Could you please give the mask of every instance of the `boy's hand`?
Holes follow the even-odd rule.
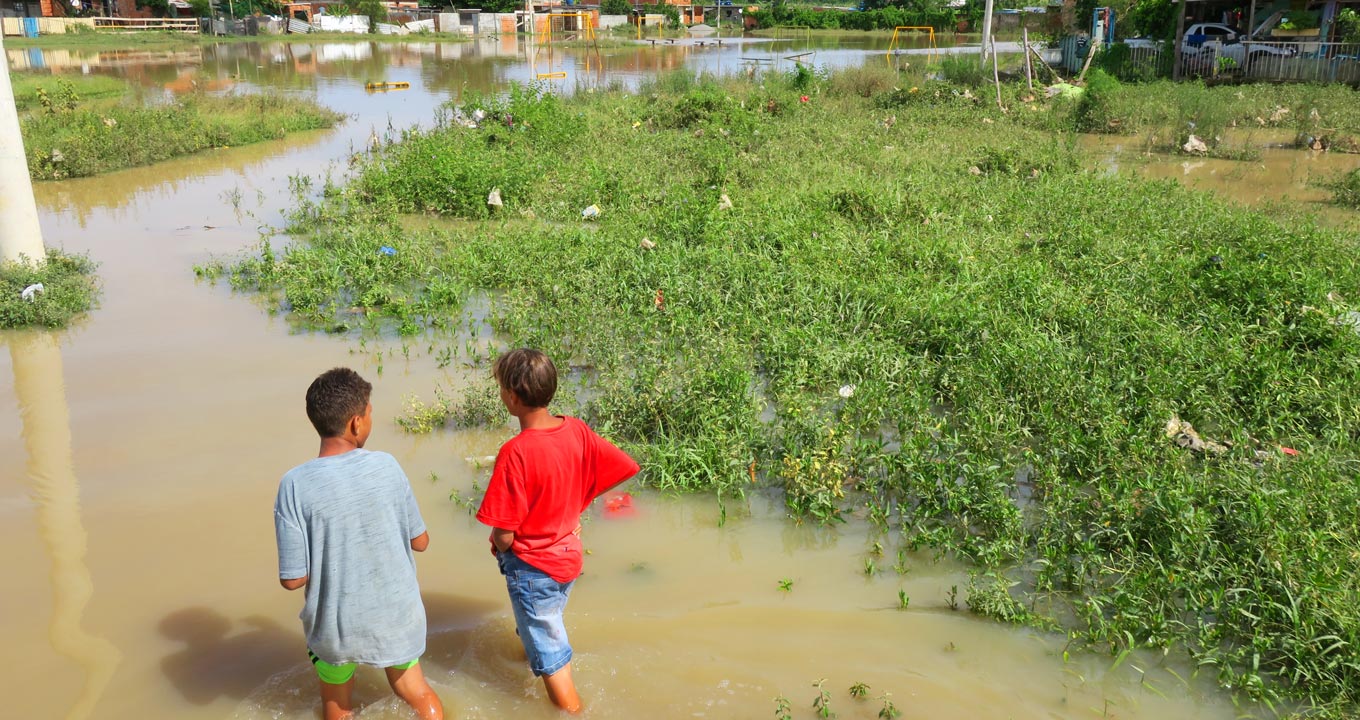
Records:
[[[413,551],[418,552],[423,552],[429,547],[429,540],[428,531],[410,540],[410,545]]]

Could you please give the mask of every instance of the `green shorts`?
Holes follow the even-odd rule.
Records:
[[[320,659],[308,648],[308,655],[316,670],[318,677],[323,683],[337,685],[348,683],[353,678],[356,668],[356,663],[348,663],[340,665],[334,665]],[[405,663],[398,664],[390,667],[401,670],[407,670],[418,664],[418,658]]]

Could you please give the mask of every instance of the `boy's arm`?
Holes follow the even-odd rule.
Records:
[[[515,535],[513,531],[507,530],[497,527],[493,527],[490,538],[494,548],[498,552],[505,552],[509,550],[513,543]]]
[[[422,534],[410,540],[411,549],[416,552],[423,552],[429,547],[429,540],[428,531],[420,533]]]

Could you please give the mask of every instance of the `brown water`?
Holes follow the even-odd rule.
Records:
[[[1173,179],[1195,189],[1208,191],[1230,201],[1263,208],[1279,202],[1314,213],[1327,225],[1342,227],[1360,227],[1360,213],[1330,204],[1332,193],[1321,185],[1360,167],[1360,155],[1330,152],[1318,152],[1290,147],[1295,139],[1292,132],[1259,131],[1247,136],[1233,138],[1232,142],[1260,148],[1260,157],[1252,160],[1225,160],[1146,152],[1144,138],[1112,136],[1085,136],[1082,142],[1096,166],[1109,173],[1132,172],[1149,179]]]
[[[242,83],[290,88],[355,115],[336,130],[37,188],[47,244],[90,254],[102,264],[103,304],[76,327],[63,333],[3,333],[0,381],[0,636],[0,715],[18,718],[314,718],[315,687],[296,616],[302,598],[277,587],[270,507],[280,473],[315,454],[316,440],[302,413],[302,391],[320,369],[348,363],[375,380],[378,426],[370,446],[394,453],[407,468],[434,542],[418,560],[432,629],[424,666],[454,718],[555,717],[519,657],[503,587],[485,545],[486,533],[449,494],[468,496],[487,473],[475,460],[493,454],[510,429],[409,437],[391,423],[405,396],[467,381],[458,369],[438,370],[433,359],[383,344],[359,352],[348,339],[292,333],[286,320],[264,314],[252,299],[194,280],[192,265],[255,243],[259,225],[278,223],[291,175],[335,169],[375,131],[429,121],[437,105],[465,89],[493,89],[531,67],[524,55],[471,52],[485,45],[238,45],[104,66],[95,54],[72,61],[133,78],[153,93],[187,83]],[[1172,658],[1136,657],[1111,670],[1111,658],[1077,653],[1064,660],[1062,637],[987,622],[948,607],[950,588],[967,586],[965,569],[912,555],[906,576],[894,573],[896,542],[856,523],[830,529],[792,523],[768,498],[729,508],[725,525],[714,500],[638,494],[639,516],[617,520],[594,516],[586,526],[587,568],[568,609],[577,675],[591,718],[771,718],[776,695],[788,696],[798,717],[812,717],[813,683],[824,677],[841,718],[874,718],[881,703],[848,698],[851,683],[868,683],[871,699],[887,691],[906,718],[1234,718],[1242,712],[1205,680],[1179,681],[1190,674]],[[656,67],[708,62],[701,48],[627,49],[611,54],[603,80],[644,77]],[[361,718],[406,718],[374,672],[360,672]],[[410,80],[408,92],[369,95],[361,87],[365,79]],[[875,540],[886,548],[877,575],[866,576],[864,563]],[[910,609],[899,610],[899,590],[910,597]]]

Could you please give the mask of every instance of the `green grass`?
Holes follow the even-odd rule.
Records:
[[[55,250],[49,250],[46,264],[37,267],[27,264],[12,263],[0,265],[0,330],[33,327],[62,328],[94,306],[99,292],[94,273],[96,264],[84,256],[67,255]],[[35,293],[32,300],[24,300],[21,295],[25,288],[38,283],[44,285],[44,293]]]
[[[1302,216],[1245,209],[1177,185],[1086,172],[1072,132],[1081,118],[1077,102],[1029,100],[1023,84],[1003,87],[1004,115],[990,93],[916,76],[883,77],[867,69],[856,75],[773,74],[726,81],[669,74],[633,95],[605,91],[564,99],[529,91],[468,102],[491,117],[479,130],[453,125],[406,133],[378,156],[360,162],[353,181],[303,203],[289,230],[306,240],[198,270],[257,292],[304,327],[382,337],[483,367],[488,359],[465,343],[481,321],[462,312],[470,298],[492,298],[488,322],[505,345],[542,347],[583,386],[576,412],[639,457],[645,482],[663,489],[714,492],[726,504],[753,492],[781,492],[793,516],[833,522],[855,516],[892,532],[906,550],[930,548],[977,564],[966,602],[975,613],[1010,621],[1065,626],[1074,640],[1123,658],[1133,648],[1174,648],[1245,700],[1298,702],[1343,717],[1360,701],[1360,577],[1352,570],[1359,559],[1360,335],[1337,321],[1360,300],[1354,238]],[[1173,131],[1183,117],[1235,117],[1280,103],[1313,107],[1353,130],[1353,112],[1326,89],[1276,87],[1227,97],[1214,88],[1152,85],[1111,100],[1141,130]],[[1220,456],[1183,451],[1164,431],[1173,413],[1232,448]],[[401,214],[435,215],[450,222],[404,223]],[[500,188],[504,208],[486,206],[491,189]]]
[[[30,173],[34,179],[47,180],[85,176],[152,163],[213,148],[228,147],[281,138],[289,133],[334,126],[343,116],[312,101],[271,94],[218,96],[192,95],[167,104],[143,105],[133,102],[93,109],[77,99],[67,102],[59,99],[51,108],[27,116],[21,120]]]
[[[45,93],[49,99],[58,99],[68,92],[74,92],[79,99],[88,100],[123,96],[128,90],[127,83],[117,78],[101,75],[58,74],[23,72],[11,72],[11,81],[17,109],[22,112],[43,108],[41,96]]]
[[[1344,207],[1360,210],[1360,168],[1344,174],[1325,185],[1334,192],[1333,202]]]

